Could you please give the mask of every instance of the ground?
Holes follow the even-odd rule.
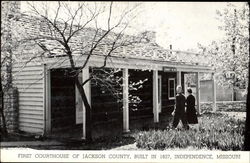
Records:
[[[20,135],[12,135],[7,139],[1,138],[1,145],[2,149],[7,148],[16,148],[37,149],[53,150],[54,149],[81,150],[79,149],[86,150],[84,149],[93,150],[145,150],[137,147],[136,140],[136,136],[141,132],[151,130],[165,130],[166,126],[167,126],[171,123],[172,117],[168,118],[165,118],[161,123],[157,125],[153,125],[151,122],[147,124],[141,126],[137,125],[144,122],[133,123],[131,126],[132,129],[130,133],[126,134],[119,134],[115,136],[106,136],[100,137],[95,139],[93,143],[91,144],[80,143],[79,141],[72,139],[69,140],[65,139],[58,139],[48,138],[44,140],[38,137],[37,138],[31,137],[24,137]],[[245,120],[246,112],[220,112],[223,114],[238,120]],[[165,150],[210,150],[208,149],[198,149],[191,147],[185,148],[170,148]],[[199,120],[202,124],[202,119],[200,116]],[[141,120],[144,121],[146,120]]]

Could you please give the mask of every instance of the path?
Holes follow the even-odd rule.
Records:
[[[62,143],[57,141],[51,140],[49,141],[22,141],[6,142],[1,142],[0,144],[1,148],[19,147],[34,147],[49,146],[61,146],[64,144]]]

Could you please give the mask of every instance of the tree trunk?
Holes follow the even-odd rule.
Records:
[[[1,130],[3,131],[0,131],[4,134],[3,135],[7,136],[8,134],[7,128],[6,125],[6,121],[4,113],[4,100],[3,102],[4,99],[3,98],[4,94],[2,88],[2,82],[0,87],[1,91],[0,89],[0,94],[1,98],[0,96],[1,100],[1,108],[0,112],[2,121],[1,120],[2,124],[2,129]]]
[[[83,103],[85,107],[86,113],[86,142],[88,143],[92,142],[92,113],[90,105],[87,99],[87,97],[83,87],[81,84],[81,83],[78,78],[78,75],[75,75],[75,83],[82,99]],[[67,43],[64,45],[67,51],[67,55],[69,58],[70,63],[72,70],[76,70],[72,54],[72,50],[71,52],[70,48]]]
[[[86,113],[86,142],[90,143],[91,141],[92,143],[92,112],[89,102],[88,102],[86,94],[83,87],[80,82],[77,76],[75,79],[75,81],[76,85],[79,92],[83,101],[84,107],[85,105]]]
[[[4,134],[2,135],[6,135],[7,137],[8,133],[6,125],[6,121],[4,113],[4,95],[2,81],[2,65],[0,65],[0,80],[1,78],[0,83],[0,102],[1,100],[0,107],[1,107],[0,111],[2,122],[2,127],[1,131],[2,130],[1,132]],[[0,61],[2,61],[1,56],[3,54],[0,54]]]

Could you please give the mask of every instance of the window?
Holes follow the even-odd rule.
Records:
[[[168,83],[168,98],[171,99],[175,99],[175,78],[169,78]]]

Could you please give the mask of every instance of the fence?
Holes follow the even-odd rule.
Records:
[[[212,85],[212,81],[210,80],[203,80],[201,81],[200,82],[201,102],[212,102],[212,90],[213,92]],[[233,101],[233,89],[228,87],[224,87],[218,84],[216,84],[216,100],[219,101]],[[244,93],[245,90],[243,89],[240,89],[236,90],[236,101],[246,101],[246,95]]]

